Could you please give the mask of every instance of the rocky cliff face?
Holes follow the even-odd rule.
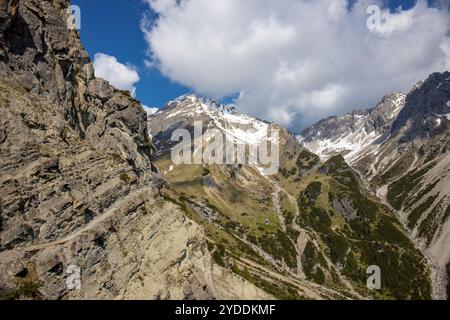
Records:
[[[450,199],[448,195],[450,191],[450,129],[450,106],[450,72],[431,74],[426,80],[417,84],[407,96],[405,105],[392,127],[389,139],[376,147],[372,154],[367,153],[355,162],[354,166],[367,177],[372,187],[381,199],[385,199],[399,214],[401,220],[418,245],[427,256],[433,268],[433,273],[435,297],[445,298],[446,266],[450,261],[449,239],[450,235]]]
[[[403,130],[402,135],[401,142],[406,142],[418,137],[430,137],[446,131],[450,125],[450,71],[441,73],[435,73],[429,76],[425,81],[418,83],[408,95],[406,99],[406,103],[392,127],[392,134],[394,135]]]
[[[150,180],[150,147],[145,123],[146,115],[138,103],[125,94],[116,90],[103,80],[94,78],[93,68],[79,42],[76,31],[67,30],[67,1],[8,1],[2,3],[3,9],[1,55],[2,117],[2,190],[3,229],[8,230],[10,225],[21,226],[28,215],[17,215],[18,211],[28,213],[37,221],[20,239],[2,233],[2,245],[6,247],[35,240],[36,235],[42,240],[58,236],[57,232],[71,231],[86,221],[94,218],[111,204],[111,195],[117,198],[127,195],[132,185],[139,186]],[[48,213],[52,208],[56,216],[71,218],[73,223],[60,226],[54,221],[36,219],[40,213]],[[59,209],[54,209],[55,201],[59,202]],[[92,201],[89,207],[82,203]]]
[[[147,117],[140,104],[125,92],[118,91],[103,80],[94,77],[93,67],[79,40],[78,31],[67,28],[69,0],[1,0],[0,5],[0,275],[0,296],[12,298],[98,298],[185,299],[230,297],[235,298],[248,298],[269,297],[265,293],[238,277],[212,265],[202,230],[198,225],[188,219],[180,208],[162,199],[157,189],[150,159],[151,145],[147,130]],[[81,290],[72,290],[66,283],[71,265],[81,269]],[[241,285],[237,290],[232,287],[237,284]]]

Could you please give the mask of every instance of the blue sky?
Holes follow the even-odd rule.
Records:
[[[189,89],[177,84],[162,76],[159,71],[155,69],[150,70],[144,66],[147,48],[142,31],[140,29],[140,20],[143,12],[149,8],[140,0],[72,0],[71,4],[79,6],[82,13],[80,34],[82,42],[90,56],[92,60],[95,54],[101,52],[116,57],[120,63],[129,63],[137,68],[141,79],[136,85],[136,97],[144,104],[151,107],[161,107],[167,102],[190,91]]]
[[[150,42],[145,40],[140,24],[143,14],[150,11],[149,5],[142,0],[72,0],[71,4],[81,7],[81,39],[93,61],[95,54],[100,53],[115,57],[120,63],[130,65],[139,73],[140,81],[136,83],[136,97],[145,105],[152,107],[162,107],[169,101],[188,92],[195,92],[207,97],[234,97],[243,112],[268,120],[277,122],[295,130],[310,124],[325,116],[344,113],[357,108],[369,108],[374,106],[384,94],[392,90],[403,90],[411,86],[416,81],[427,75],[434,61],[429,57],[429,66],[423,67],[423,60],[417,59],[418,65],[410,74],[406,74],[401,70],[406,66],[400,66],[396,74],[385,74],[362,80],[352,74],[334,75],[334,83],[326,76],[322,85],[318,84],[312,89],[308,85],[300,84],[289,92],[284,92],[285,84],[279,88],[263,87],[266,83],[260,83],[260,79],[266,76],[257,73],[254,66],[248,71],[243,69],[236,82],[241,81],[242,91],[236,90],[229,80],[236,72],[235,67],[241,65],[233,61],[220,70],[216,70],[216,65],[222,63],[220,53],[216,55],[216,60],[207,61],[201,54],[195,62],[195,52],[203,43],[192,43],[192,47],[182,50],[172,43],[172,35],[184,30],[180,21],[181,29],[175,30],[164,39],[164,33],[159,33],[163,42],[150,44],[163,52],[174,52],[187,51],[179,56],[184,61],[184,65],[177,64],[178,56],[166,61],[164,55],[157,55],[166,69],[171,71],[168,76],[163,76],[157,68],[147,68],[145,63]],[[324,101],[324,105],[295,105],[294,101],[298,101],[304,97],[298,95],[305,87],[305,98],[314,97],[329,98],[330,89],[344,87],[348,83],[353,85],[348,94],[337,101],[334,108],[326,105],[327,99],[318,99]],[[391,10],[402,5],[403,11],[412,8],[416,0],[388,0],[387,5]],[[223,80],[216,88],[209,85],[209,73],[215,77],[222,75]],[[190,26],[191,19],[186,23],[193,29],[187,31],[185,35],[188,39],[196,36],[199,30],[194,26]],[[152,12],[151,19],[171,22],[172,17],[161,18],[157,13]],[[214,17],[204,20],[212,24],[212,28],[221,28],[223,24],[217,23]],[[261,54],[272,55],[271,51],[254,53],[256,68],[258,70],[257,60]],[[280,51],[288,63],[296,62],[286,52]],[[199,68],[199,75],[204,71],[203,78],[193,79],[191,75],[196,73]],[[358,57],[360,47],[348,48]],[[294,46],[301,54],[303,49],[301,41]],[[394,38],[388,44],[397,51],[396,42]],[[425,31],[426,25],[417,24],[416,29]],[[247,72],[253,72],[253,79],[247,80]],[[372,82],[380,85],[368,92],[366,88],[373,88]],[[245,96],[238,96],[240,91],[250,93]],[[232,19],[240,9],[234,1],[236,10]],[[222,40],[213,37],[209,43]],[[341,38],[347,41],[347,34],[343,33]],[[294,28],[298,27],[295,20],[291,23]],[[432,50],[431,44],[421,41],[427,46]],[[430,13],[423,10],[423,14],[431,17]],[[255,85],[248,85],[245,81],[249,82],[254,81]],[[431,55],[424,50],[423,57]],[[268,16],[267,12],[262,11],[259,14]],[[439,46],[437,39],[432,45]],[[191,16],[199,19],[195,12]],[[207,14],[212,8],[205,8]],[[267,72],[267,79],[273,78]],[[367,81],[367,87],[360,86]],[[278,105],[274,106],[272,101],[277,101]],[[250,15],[250,19],[259,18]],[[230,28],[239,28],[230,24]],[[222,43],[227,49],[228,43]],[[331,42],[329,48],[334,49]],[[264,69],[263,61],[260,69]],[[348,23],[349,28],[355,27]],[[227,74],[228,70],[235,73]],[[275,0],[273,6],[278,6]],[[393,65],[399,65],[393,60]],[[186,82],[186,86],[179,85]],[[397,74],[402,76],[396,79]]]

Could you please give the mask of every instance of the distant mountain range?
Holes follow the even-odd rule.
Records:
[[[386,95],[382,100],[375,108],[368,110],[357,110],[343,116],[335,116],[320,121],[316,124],[304,130],[299,136],[299,141],[311,151],[315,153],[325,160],[335,155],[340,154],[344,155],[347,161],[351,162],[359,157],[366,147],[381,142],[387,138],[390,133],[393,124],[404,106],[406,96],[401,93]]]

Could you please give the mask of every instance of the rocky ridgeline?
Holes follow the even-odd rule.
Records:
[[[333,116],[322,120],[309,128],[305,129],[299,137],[300,142],[310,150],[318,155],[325,160],[339,154],[345,155],[347,161],[352,162],[356,159],[369,147],[373,144],[381,142],[387,138],[390,132],[391,127],[405,103],[405,95],[400,93],[393,93],[385,96],[378,104],[375,108],[368,110],[356,110],[348,114],[341,116]]]

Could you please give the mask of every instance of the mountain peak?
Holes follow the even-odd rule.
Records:
[[[428,136],[441,131],[448,127],[448,122],[445,118],[450,112],[448,105],[450,101],[450,72],[447,71],[442,73],[432,73],[426,80],[415,85],[406,98],[405,106],[394,123],[392,129],[392,133],[396,134],[401,131],[404,132],[403,140],[412,139],[419,136]]]
[[[270,126],[270,124],[266,122],[242,113],[237,109],[235,105],[226,105],[214,100],[200,97],[191,93],[182,96],[170,102],[161,110],[149,118],[151,135],[155,138],[157,150],[161,148],[160,142],[166,140],[166,135],[172,133],[173,129],[180,128],[191,129],[195,123],[200,121],[205,129],[209,129],[213,128],[221,131],[229,138],[233,141],[238,141],[250,144],[257,143],[266,137]],[[163,133],[164,137],[159,136]]]
[[[204,112],[206,109],[210,110],[214,110],[223,113],[240,114],[235,105],[231,104],[223,104],[215,100],[207,98],[202,97],[193,93],[187,93],[170,102],[166,106],[166,108],[186,108],[193,107],[199,111],[201,108]]]

